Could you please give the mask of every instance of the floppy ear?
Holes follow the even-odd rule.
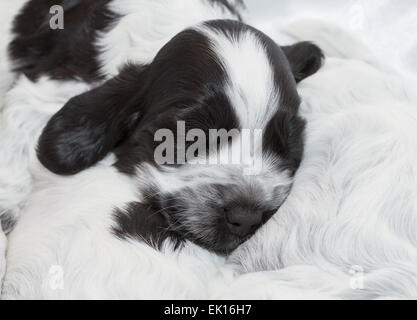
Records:
[[[324,56],[320,48],[312,43],[310,42],[300,42],[293,45],[281,47],[285,54],[289,62],[295,79],[297,83],[318,71],[321,67]]]
[[[39,139],[37,152],[40,162],[51,171],[57,174],[68,175],[77,173],[101,160],[124,138],[133,130],[141,117],[142,100],[142,92],[145,90],[147,67],[135,65],[129,65],[122,70],[118,76],[104,83],[103,85],[69,100],[62,109],[51,118]]]

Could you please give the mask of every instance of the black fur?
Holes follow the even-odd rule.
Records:
[[[123,209],[117,209],[114,214],[114,217],[117,223],[115,227],[112,228],[112,232],[120,239],[125,239],[129,238],[147,242],[150,245],[159,250],[167,238],[174,242],[174,247],[179,248],[185,239],[178,233],[171,228],[162,209],[162,203],[156,195],[159,191],[154,187],[151,186],[141,192],[144,199],[141,203],[137,202],[130,203]]]
[[[99,63],[97,59],[99,50],[95,44],[97,39],[97,34],[106,30],[119,18],[108,9],[109,0],[30,0],[24,7],[19,15],[15,18],[13,31],[16,35],[9,47],[10,56],[15,62],[15,71],[24,73],[28,78],[35,80],[42,75],[48,75],[52,78],[64,80],[73,79],[81,79],[86,82],[92,82],[102,79]],[[65,25],[64,29],[51,29],[49,23],[52,16],[49,11],[53,5],[61,5],[64,9]]]
[[[281,47],[286,55],[289,62],[295,79],[297,83],[317,72],[321,68],[324,56],[320,48],[316,46],[310,42],[300,42],[294,45]]]
[[[298,116],[288,112],[278,111],[268,124],[264,132],[263,147],[265,151],[269,151],[279,156],[282,162],[278,165],[280,169],[288,169],[294,175],[300,164],[302,159],[304,148],[304,138],[305,120]]]
[[[170,227],[165,217],[147,202],[143,203],[135,202],[131,202],[123,209],[117,209],[114,214],[117,225],[111,230],[119,239],[133,239],[145,242],[156,249],[161,249],[164,242],[167,239],[174,242],[174,246],[178,248],[181,246],[184,240],[177,232],[170,231]]]
[[[196,31],[186,30],[175,37],[160,51],[150,66],[128,66],[115,78],[107,82],[100,87],[71,99],[48,123],[39,139],[38,148],[38,156],[43,165],[57,174],[73,174],[79,172],[100,160],[113,148],[119,160],[116,166],[123,172],[132,174],[137,164],[145,161],[153,162],[154,149],[160,143],[154,142],[154,133],[161,128],[176,130],[177,121],[185,121],[187,127],[204,129],[207,133],[209,129],[230,129],[239,127],[238,121],[226,96],[223,92],[225,73],[214,53],[209,50],[208,38]],[[130,137],[122,141],[132,131]]]
[[[101,159],[121,141],[128,136],[136,126],[144,111],[142,97],[145,89],[146,91],[147,67],[135,65],[127,65],[117,77],[108,81],[101,86],[86,93],[73,98],[57,113],[53,116],[44,129],[38,143],[38,156],[43,165],[55,173],[64,175],[69,174],[74,174],[92,165]]]

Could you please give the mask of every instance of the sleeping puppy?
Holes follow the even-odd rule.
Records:
[[[143,284],[144,273],[136,274],[137,266],[155,265],[152,258],[167,259],[173,255],[195,260],[192,266],[205,265],[195,277],[207,277],[217,258],[200,250],[198,246],[220,253],[229,253],[250,236],[277,211],[289,193],[293,176],[302,158],[304,122],[298,116],[299,99],[295,84],[315,72],[321,65],[321,50],[307,42],[281,48],[264,34],[238,21],[226,20],[212,20],[187,28],[176,35],[163,46],[150,62],[137,49],[123,56],[133,60],[128,64],[120,63],[121,71],[111,79],[113,69],[111,62],[106,77],[110,79],[88,91],[72,98],[49,120],[39,140],[37,151],[40,162],[55,174],[45,171],[33,157],[29,166],[37,184],[10,238],[7,273],[4,287],[5,297],[89,297],[94,294],[112,298],[109,289],[121,286],[117,296],[148,297],[152,294],[129,291],[137,284]],[[174,133],[182,122],[187,136],[198,129],[208,136],[212,129],[237,130],[237,137],[245,129],[262,133],[258,150],[240,156],[241,163],[233,164],[196,164],[190,161],[162,164],[154,157],[160,142],[155,140],[160,128]],[[45,73],[52,77],[66,77],[68,70],[77,71],[71,76],[82,78],[86,68],[71,68],[72,59],[52,71],[43,70],[45,65],[53,65],[52,60],[40,54],[25,65],[25,55],[19,57],[23,67],[22,72],[33,80]],[[217,151],[206,154],[206,161],[236,147],[242,140],[232,138],[208,143],[208,149]],[[59,266],[70,282],[58,293],[47,285],[51,266]],[[174,143],[175,158],[196,141],[190,140],[181,146],[178,139]],[[176,283],[172,297],[176,296],[181,276],[160,283]],[[260,164],[254,174],[244,166],[251,161]],[[115,41],[114,32],[124,19],[108,30],[109,40]],[[171,293],[165,286],[159,291],[155,291],[169,298]],[[145,244],[150,244],[162,250],[162,256]],[[147,281],[151,281],[154,275],[146,273]],[[53,48],[51,52],[61,52],[60,48]],[[86,40],[78,35],[73,40]],[[174,250],[180,244],[180,253]],[[85,265],[82,271],[76,265]],[[36,47],[36,40],[29,44]],[[165,276],[175,273],[172,269]],[[14,45],[19,46],[18,37]]]
[[[152,217],[146,220],[151,226],[152,240],[163,241],[165,234],[181,240],[185,237],[208,249],[224,253],[232,251],[275,213],[288,195],[292,178],[301,160],[303,148],[303,134],[304,122],[297,115],[299,103],[295,82],[315,72],[321,64],[321,50],[309,43],[301,43],[283,51],[270,39],[258,31],[240,22],[218,20],[204,23],[180,33],[161,49],[150,65],[126,65],[118,76],[108,81],[101,86],[71,99],[48,123],[39,140],[38,156],[44,166],[57,174],[75,174],[98,162],[113,150],[117,160],[115,166],[120,172],[141,179],[137,191],[145,196],[145,202],[129,204],[119,210],[117,234],[147,237],[145,226],[132,224],[138,216]],[[193,133],[197,128],[208,137],[216,130],[237,131],[235,137],[231,132],[228,140],[220,138],[204,142],[207,152],[206,164],[201,164],[201,158],[189,159],[182,163],[178,161],[184,150],[188,153],[195,141]],[[161,128],[178,134],[180,122],[184,125],[185,146],[178,136],[167,148],[174,161],[162,166],[155,158],[160,141],[155,141]],[[214,158],[238,149],[244,142],[241,133],[243,129],[262,132],[258,146],[254,143],[252,152],[245,155],[241,149],[236,163],[218,162]],[[248,171],[253,161],[258,170],[251,175]],[[190,164],[189,160],[199,159],[199,163]],[[290,64],[285,57],[285,51],[290,59]]]

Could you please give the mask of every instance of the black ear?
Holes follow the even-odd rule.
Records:
[[[134,129],[140,119],[143,100],[142,94],[145,90],[147,68],[142,66],[129,65],[122,70],[118,76],[106,82],[102,85],[90,91],[70,99],[61,110],[52,117],[45,128],[39,140],[37,152],[40,162],[51,171],[57,174],[68,175],[77,173],[101,160],[122,140]]]
[[[319,47],[310,42],[300,42],[293,45],[281,47],[287,57],[289,62],[295,79],[297,83],[301,81],[307,77],[317,72],[321,68],[324,57],[323,53]]]

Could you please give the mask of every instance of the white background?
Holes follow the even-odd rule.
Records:
[[[265,32],[273,38],[278,38],[278,32],[280,25],[301,17],[318,18],[332,21],[349,30],[367,44],[382,61],[417,80],[417,0],[284,0],[245,0],[247,5],[246,20],[251,24]]]

